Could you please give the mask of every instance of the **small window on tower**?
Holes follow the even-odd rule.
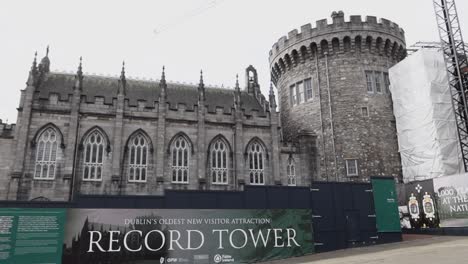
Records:
[[[295,106],[293,105],[297,104],[296,92],[296,88],[295,85],[291,85],[293,86],[290,86],[290,100],[291,106]]]
[[[382,93],[382,79],[381,74],[382,76],[381,72],[376,72],[374,73],[375,85],[375,91],[378,93]]]
[[[308,101],[313,99],[313,91],[311,79],[308,79],[304,80],[305,99],[305,101]]]
[[[366,107],[362,107],[361,109],[361,113],[363,117],[368,117],[369,115],[369,111],[367,105]]]
[[[367,88],[367,92],[370,93],[374,93],[374,85],[373,72],[369,71],[366,71],[366,76]]]
[[[385,92],[388,94],[390,94],[389,86],[390,86],[389,74],[387,73],[383,73],[384,80]]]
[[[346,163],[347,176],[358,176],[358,163],[357,159],[348,159],[347,158]]]
[[[303,103],[304,101],[304,87],[303,82],[299,82],[301,83],[297,83],[296,88],[297,86],[297,104]]]

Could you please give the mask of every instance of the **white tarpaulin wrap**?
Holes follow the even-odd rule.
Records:
[[[442,52],[436,49],[421,49],[390,69],[389,73],[394,110],[398,135],[399,149],[401,156],[404,182],[434,178],[441,176],[461,173],[463,167],[457,131],[445,65]]]

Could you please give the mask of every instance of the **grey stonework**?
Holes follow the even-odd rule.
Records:
[[[312,131],[318,136],[317,144],[319,172],[314,180],[337,181],[366,181],[372,176],[386,176],[401,177],[401,167],[397,144],[396,130],[392,106],[391,95],[385,91],[380,94],[367,92],[366,71],[375,71],[387,74],[389,68],[404,58],[406,54],[404,32],[394,23],[382,18],[378,24],[376,17],[368,17],[363,22],[360,16],[351,16],[350,21],[345,23],[343,11],[332,13],[333,24],[327,24],[327,19],[317,21],[317,28],[311,28],[310,24],[301,27],[301,34],[296,30],[289,32],[288,37],[283,37],[275,44],[270,52],[270,64],[273,83],[277,86],[280,105],[281,123],[285,139],[289,141],[295,141],[300,131]],[[314,97],[309,101],[296,105],[291,104],[290,86],[309,78],[311,79]],[[358,159],[359,177],[346,177],[346,159]],[[369,116],[363,116],[361,112],[363,107],[367,107]]]
[[[202,75],[199,85],[166,83],[164,69],[160,81],[126,79],[123,66],[120,78],[86,75],[82,71],[81,60],[76,74],[49,72],[50,60],[47,53],[38,66],[35,58],[28,77],[27,86],[21,93],[16,126],[0,123],[0,200],[43,200],[68,201],[73,194],[137,195],[163,195],[166,189],[197,190],[241,190],[250,182],[247,148],[251,142],[258,141],[265,149],[265,185],[288,185],[287,164],[290,159],[295,161],[296,182],[298,186],[311,186],[314,181],[366,181],[372,176],[388,176],[401,177],[401,169],[391,97],[388,93],[367,93],[366,71],[386,72],[406,55],[404,32],[394,23],[382,18],[379,23],[375,17],[368,17],[363,22],[360,16],[351,16],[350,22],[345,22],[343,12],[334,12],[332,25],[325,20],[318,21],[315,29],[309,24],[301,27],[301,34],[295,29],[275,44],[270,52],[271,78],[278,90],[279,113],[272,86],[267,99],[261,92],[255,67],[250,66],[245,70],[246,85],[241,89],[237,80],[235,90],[210,87],[204,87]],[[38,135],[49,126],[60,133],[61,144],[57,152],[57,171],[54,180],[34,179]],[[95,128],[105,136],[102,181],[83,181],[83,140]],[[147,181],[143,183],[129,182],[128,177],[128,139],[136,133],[142,133],[150,143]],[[170,145],[178,134],[190,141],[191,154],[188,184],[171,183]],[[228,185],[213,184],[209,176],[209,148],[214,140],[221,137],[228,145]],[[289,91],[290,85],[311,78],[314,95],[312,100],[292,106]],[[346,159],[358,159],[359,177],[346,178]],[[362,107],[367,107],[369,116],[362,116]]]
[[[256,139],[265,147],[265,185],[287,185],[286,166],[287,160],[292,156],[296,162],[296,177],[298,186],[310,186],[316,165],[309,163],[315,156],[315,134],[305,134],[302,147],[282,141],[276,103],[267,101],[260,91],[255,69],[251,66],[246,69],[247,83],[243,90],[237,84],[234,90],[208,87],[204,87],[202,78],[198,86],[173,83],[166,83],[164,70],[160,81],[147,81],[127,79],[123,68],[121,78],[83,75],[81,63],[76,74],[49,72],[50,62],[47,54],[38,66],[34,60],[28,79],[27,87],[22,91],[16,126],[0,124],[0,200],[42,200],[67,201],[74,194],[132,195],[163,195],[166,189],[197,190],[240,190],[250,182],[247,155],[247,145]],[[34,179],[38,136],[48,126],[59,132],[61,145],[57,151],[57,170],[54,180]],[[143,183],[128,182],[128,139],[137,132],[141,132],[149,139],[150,145],[147,181]],[[105,137],[102,181],[83,181],[83,162],[84,158],[83,141],[93,129],[99,130]],[[182,135],[190,141],[191,153],[188,184],[176,184],[171,181],[170,144],[176,135]],[[209,173],[209,144],[221,136],[229,145],[228,165],[229,169],[228,184],[222,185],[212,183]],[[270,100],[275,98],[272,90]]]

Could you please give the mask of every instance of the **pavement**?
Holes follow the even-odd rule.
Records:
[[[431,264],[459,264],[468,262],[468,237],[439,236],[417,235],[405,235],[403,242],[348,249],[310,255],[302,257],[275,261],[264,262],[274,264],[306,264],[310,263],[331,264],[374,264],[372,263],[387,264],[418,263]]]

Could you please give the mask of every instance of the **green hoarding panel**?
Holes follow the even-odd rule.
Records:
[[[377,232],[401,232],[400,221],[398,209],[398,202],[396,190],[395,186],[395,182],[393,179],[385,178],[380,179],[374,178],[370,181],[372,181],[374,201],[375,207],[376,216]]]
[[[61,262],[64,228],[66,213],[66,209],[55,209],[51,208],[45,209],[36,209],[2,208],[0,211],[0,263],[11,264],[37,264],[41,263],[54,264],[60,264]]]

